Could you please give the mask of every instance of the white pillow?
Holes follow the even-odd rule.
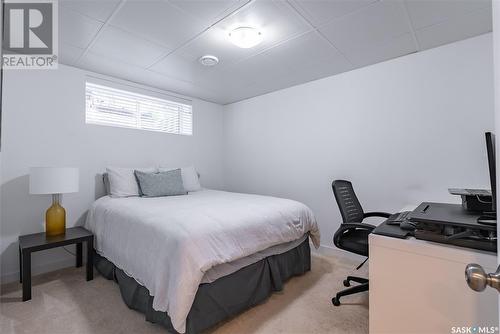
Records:
[[[202,189],[201,184],[200,185],[198,174],[193,165],[188,167],[185,167],[181,168],[181,172],[183,183],[184,189],[189,192],[198,191]],[[172,170],[177,168],[159,167],[159,172]]]
[[[108,175],[110,196],[115,197],[126,197],[139,196],[139,187],[135,176],[134,171],[137,170],[145,172],[154,172],[158,170],[155,168],[129,168],[107,167],[106,171]]]

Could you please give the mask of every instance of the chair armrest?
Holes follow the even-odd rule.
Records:
[[[342,237],[344,233],[354,229],[361,229],[366,230],[370,233],[375,227],[376,226],[370,224],[364,223],[342,223],[340,227],[335,233],[333,239],[334,244],[338,247],[339,247],[340,242],[340,238]]]
[[[366,212],[368,213],[364,213],[364,218],[371,217],[382,217],[389,218],[392,214],[384,212]]]
[[[353,228],[365,229],[370,230],[372,230],[377,227],[376,226],[371,224],[365,223],[343,223],[339,229],[340,230],[347,230]]]

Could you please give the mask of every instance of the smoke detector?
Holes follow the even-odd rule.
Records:
[[[205,66],[213,66],[217,64],[218,64],[219,60],[216,56],[210,55],[205,55],[201,57],[200,56],[199,61],[200,63]]]

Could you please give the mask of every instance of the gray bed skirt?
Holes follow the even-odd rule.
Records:
[[[311,264],[309,237],[302,244],[284,253],[270,256],[210,283],[200,285],[193,304],[187,319],[186,333],[198,333],[224,320],[234,316],[264,301],[275,291],[281,291],[285,281],[293,276],[300,275],[310,270]],[[170,319],[166,313],[153,310],[152,305],[153,297],[149,296],[149,291],[105,258],[95,254],[95,268],[105,277],[118,283],[122,297],[127,306],[144,314],[147,321],[163,325],[169,332],[178,333],[173,329]]]

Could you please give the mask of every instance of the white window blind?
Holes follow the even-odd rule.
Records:
[[[121,127],[164,132],[173,134],[192,135],[192,106],[187,104],[176,102],[101,85],[89,82],[86,82],[86,123],[111,126]]]

